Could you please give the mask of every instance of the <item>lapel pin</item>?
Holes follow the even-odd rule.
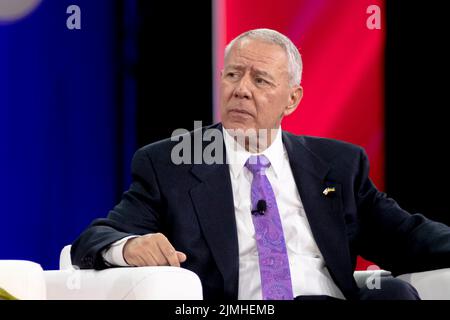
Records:
[[[328,187],[324,189],[323,193],[326,197],[327,196],[330,194],[335,192],[336,191],[335,187]]]

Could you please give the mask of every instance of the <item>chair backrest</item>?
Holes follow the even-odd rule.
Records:
[[[71,255],[70,253],[71,249],[71,245],[66,245],[61,251],[60,255],[59,266],[60,270],[74,269],[73,268],[71,260]]]

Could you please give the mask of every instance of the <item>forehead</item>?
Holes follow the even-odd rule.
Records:
[[[225,68],[230,65],[239,65],[242,67],[250,67],[266,70],[270,70],[287,71],[288,65],[287,56],[284,49],[278,45],[258,40],[248,39],[244,39],[234,44],[224,62]]]

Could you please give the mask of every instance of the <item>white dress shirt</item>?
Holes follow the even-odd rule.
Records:
[[[127,241],[132,238],[139,237],[138,235],[131,235],[133,236],[128,236],[121,239],[115,242],[104,250],[103,249],[102,256],[106,264],[110,266],[115,266],[128,267],[130,266],[126,261],[123,255],[123,249]]]
[[[338,298],[344,299],[343,295],[332,279],[327,269],[322,255],[313,237],[291,169],[285,149],[282,142],[280,129],[271,145],[261,153],[269,159],[271,166],[265,170],[274,191],[281,219],[288,256],[294,297],[300,295],[326,295]],[[224,137],[227,159],[229,165],[233,195],[238,238],[239,254],[239,284],[238,299],[251,299],[262,300],[262,295],[259,262],[255,232],[251,214],[251,184],[253,177],[252,173],[244,166],[246,161],[253,154],[246,151],[243,147],[236,143],[233,137],[224,129]]]
[[[340,289],[336,286],[327,269],[322,255],[313,237],[291,169],[285,149],[282,142],[280,129],[271,145],[261,153],[269,159],[271,166],[265,171],[274,191],[281,219],[288,255],[294,297],[300,295],[326,295],[338,298],[345,299]],[[238,239],[239,255],[239,282],[238,299],[245,300],[262,300],[261,282],[257,246],[254,227],[251,214],[251,191],[252,173],[243,165],[252,154],[236,143],[233,137],[224,129],[224,138],[232,185]],[[107,264],[118,266],[128,266],[123,257],[123,247],[130,236],[113,243],[110,247],[103,251],[103,258]]]

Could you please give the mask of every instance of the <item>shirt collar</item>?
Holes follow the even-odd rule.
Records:
[[[260,153],[251,153],[246,150],[240,144],[235,142],[234,138],[229,134],[225,128],[223,128],[224,141],[226,150],[227,163],[229,164],[233,178],[238,178],[242,171],[248,158],[252,155],[265,155],[271,163],[271,167],[277,177],[281,174],[283,167],[283,159],[285,151],[283,146],[281,134],[281,128],[278,129],[275,139],[269,147]]]

